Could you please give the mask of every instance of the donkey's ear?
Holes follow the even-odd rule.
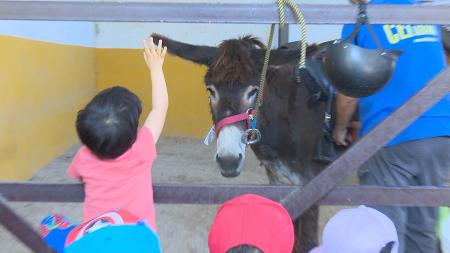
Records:
[[[163,40],[163,46],[167,46],[168,52],[175,55],[198,64],[208,65],[208,66],[212,64],[214,60],[218,53],[218,47],[200,46],[192,45],[170,39],[164,36],[154,33],[150,36],[152,36],[156,44],[159,40]]]
[[[300,54],[299,50],[276,49],[271,51],[269,65],[281,65],[297,61],[299,60]],[[251,53],[252,55],[252,59],[254,59],[255,63],[259,65],[263,64],[266,51],[265,49],[253,49]]]

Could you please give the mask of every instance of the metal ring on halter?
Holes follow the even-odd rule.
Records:
[[[259,142],[261,139],[261,134],[259,130],[254,128],[250,128],[252,129],[247,129],[242,136],[242,138],[241,140],[244,144],[249,145],[255,144]]]

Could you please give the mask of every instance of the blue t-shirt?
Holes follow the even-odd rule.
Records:
[[[363,136],[388,116],[423,87],[434,77],[446,67],[445,53],[441,41],[440,27],[432,25],[415,25],[386,24],[382,25],[371,25],[384,49],[402,50],[404,54],[399,57],[396,68],[390,81],[378,92],[373,95],[359,99],[360,119],[362,123],[361,136]],[[450,136],[450,93],[447,95],[391,141],[388,146],[408,141],[439,136]],[[365,48],[376,49],[376,45],[366,27],[362,26],[361,30],[353,42],[357,45]],[[373,0],[369,4],[416,4],[415,0]],[[345,25],[342,34],[342,38],[346,38],[350,35],[354,25]]]

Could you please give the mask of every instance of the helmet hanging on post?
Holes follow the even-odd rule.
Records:
[[[365,97],[373,94],[382,88],[390,79],[395,68],[397,59],[403,52],[399,50],[384,50],[369,22],[366,10],[368,4],[359,2],[359,12],[357,22],[350,36],[343,40],[337,40],[328,47],[322,60],[322,64],[325,74],[328,79],[338,92],[344,95],[352,97]],[[362,25],[366,26],[379,49],[368,49],[359,47],[350,43],[357,35]]]

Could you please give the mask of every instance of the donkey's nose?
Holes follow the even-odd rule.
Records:
[[[237,169],[240,167],[243,157],[241,153],[237,156],[239,157],[233,156],[226,156],[222,157],[218,155],[216,155],[216,160],[220,168],[221,174],[225,177],[234,177],[238,176],[241,172]]]

